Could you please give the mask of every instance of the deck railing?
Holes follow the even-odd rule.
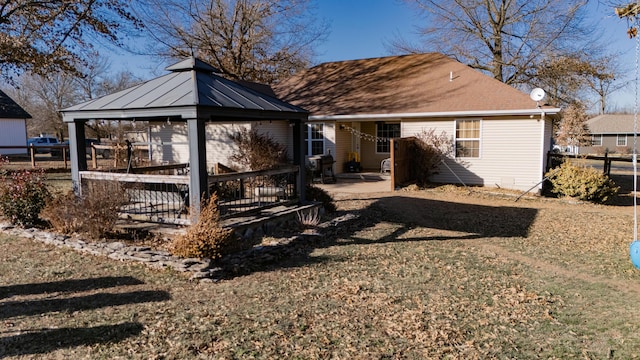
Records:
[[[299,190],[296,185],[300,166],[289,166],[281,169],[223,174],[209,176],[209,190],[211,194],[216,193],[218,198],[218,207],[220,211],[221,217],[232,217],[239,214],[259,210],[265,208],[299,201]]]
[[[129,202],[121,208],[121,217],[133,220],[186,225],[190,224],[189,209],[189,186],[190,180],[188,175],[177,175],[133,174],[110,172],[82,171],[79,175],[81,193],[92,189],[104,189],[103,184],[116,182],[120,184],[126,193]],[[298,165],[275,170],[244,172],[209,176],[208,184],[210,193],[216,193],[218,197],[218,206],[221,216],[227,218],[274,206],[297,202],[300,198],[297,187]]]
[[[154,175],[98,172],[82,171],[80,175],[81,192],[85,192],[91,188],[102,189],[106,188],[100,185],[105,182],[118,182],[126,193],[129,202],[121,208],[121,217],[133,220],[186,225],[190,224],[188,203],[189,195],[189,176],[183,175]]]

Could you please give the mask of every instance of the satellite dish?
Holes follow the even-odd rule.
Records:
[[[538,102],[544,99],[546,95],[545,91],[543,89],[539,88],[534,88],[530,93],[530,98],[534,101]]]

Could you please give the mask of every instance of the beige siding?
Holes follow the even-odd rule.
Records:
[[[149,134],[150,138],[150,156],[153,162],[159,164],[163,164],[184,163],[189,162],[189,155],[188,144],[187,127],[185,123],[173,123],[169,124],[165,122],[159,123],[149,123],[150,130]]]
[[[264,122],[256,123],[254,126],[260,134],[265,134],[276,141],[281,144],[286,145],[287,149],[287,155],[289,159],[293,159],[293,127],[289,126],[289,121],[273,121],[271,122]]]
[[[448,161],[447,166],[441,166],[438,174],[431,179],[436,182],[453,183],[459,183],[458,178],[468,185],[482,185],[490,187],[499,187],[522,190],[528,190],[542,179],[543,148],[545,142],[542,137],[544,133],[544,122],[534,119],[523,118],[519,119],[483,119],[481,123],[481,146],[479,158],[460,158]],[[424,129],[434,128],[438,134],[442,129],[453,135],[454,129],[454,120],[442,121],[406,122],[403,126],[403,137],[412,136]]]
[[[336,162],[335,171],[338,173],[346,172],[344,168],[345,164],[348,160],[348,154],[353,151],[352,146],[352,134],[348,131],[346,129],[340,130],[340,122],[335,127],[335,144],[336,148],[334,158]],[[341,123],[347,126],[352,126],[351,122],[346,123]]]
[[[27,137],[25,119],[0,119],[0,146],[26,146]],[[28,150],[24,149],[0,149],[0,154],[4,155],[15,154],[24,154]]]

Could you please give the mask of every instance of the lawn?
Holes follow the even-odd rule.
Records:
[[[501,358],[640,359],[640,309],[634,305],[640,294],[640,271],[634,269],[628,259],[628,246],[632,239],[633,209],[627,205],[599,206],[555,199],[525,197],[515,203],[513,195],[480,190],[472,192],[448,186],[435,189],[376,194],[337,195],[338,215],[355,214],[354,218],[323,230],[323,238],[290,244],[299,248],[293,257],[273,257],[273,261],[249,264],[227,279],[212,284],[191,281],[182,273],[149,269],[143,265],[81,254],[23,238],[0,235],[0,358],[22,357],[109,359],[116,358],[165,359],[218,358],[224,359],[273,358],[415,359],[430,358],[473,359]]]

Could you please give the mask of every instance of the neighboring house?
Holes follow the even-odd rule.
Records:
[[[325,63],[301,72],[274,87],[276,94],[284,100],[310,111],[306,134],[306,156],[331,153],[336,161],[335,172],[340,173],[346,171],[344,166],[350,158],[357,157],[364,169],[380,170],[381,161],[390,157],[390,138],[409,137],[433,128],[438,135],[443,131],[450,135],[455,144],[455,158],[447,161],[448,167],[441,166],[439,173],[431,179],[436,182],[459,183],[461,179],[465,184],[528,190],[541,182],[545,169],[547,152],[551,150],[552,120],[559,112],[560,108],[540,107],[527,94],[441,54],[428,53],[421,54]]]
[[[634,131],[634,114],[603,114],[595,117],[587,121],[587,126],[591,135],[591,142],[590,146],[581,146],[579,154],[602,154],[606,152],[624,154],[628,154],[632,152],[634,139],[633,137]],[[637,127],[640,128],[640,119]]]
[[[29,114],[4,92],[0,90],[0,154],[4,155],[17,154],[23,154],[27,152],[26,148],[2,148],[14,146],[25,147],[27,142],[26,119],[31,118]]]

